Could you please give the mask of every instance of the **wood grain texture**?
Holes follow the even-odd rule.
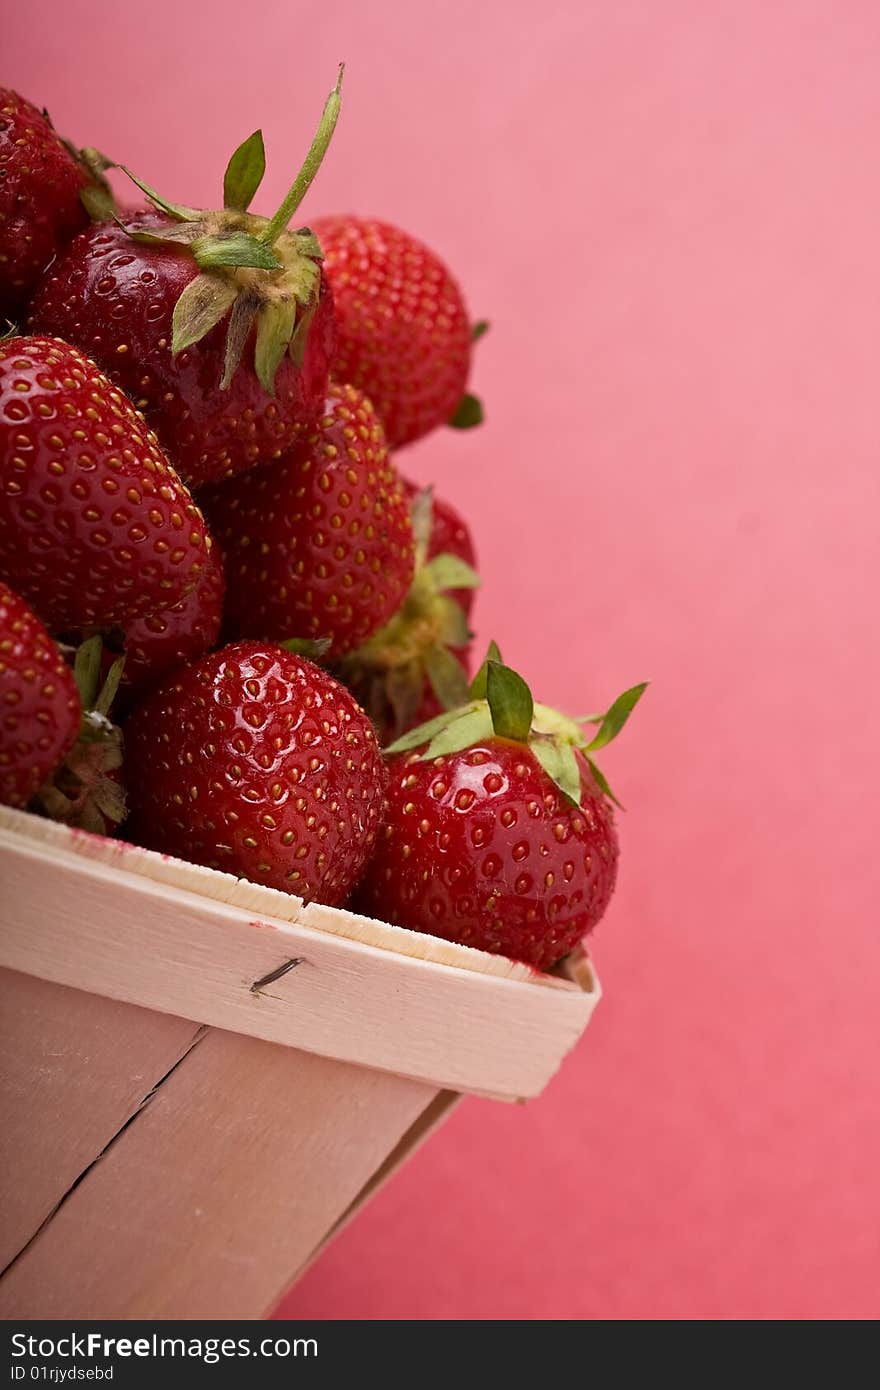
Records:
[[[0,1270],[16,1257],[67,1192],[141,1105],[145,1097],[186,1051],[199,1027],[192,1021],[152,1012],[0,969],[0,1183],[2,1190],[0,1233]]]
[[[50,850],[29,824],[26,832],[0,827],[0,866],[5,890],[0,908],[0,965],[62,984],[266,1040],[425,1081],[435,1087],[513,1098],[539,1094],[582,1032],[600,995],[596,980],[586,991],[573,981],[549,976],[504,977],[402,954],[323,929],[328,916],[348,917],[350,933],[358,920],[334,908],[305,908],[310,924],[290,922],[126,870],[69,848],[91,836],[57,841]],[[291,973],[254,993],[251,985],[293,958],[301,962]]]
[[[263,1315],[433,1099],[435,1090],[423,1084],[220,1031],[209,1031],[96,1163],[0,1283],[0,1318],[256,1318]]]

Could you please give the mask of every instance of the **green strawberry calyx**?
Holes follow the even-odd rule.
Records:
[[[122,733],[110,718],[111,707],[119,686],[125,662],[124,656],[115,658],[102,682],[103,644],[100,634],[87,639],[77,648],[74,661],[74,675],[83,712],[79,736],[67,758],[35,796],[34,809],[55,820],[100,834],[106,833],[108,825],[115,826],[125,818],[126,810],[124,790],[118,776],[123,760]]]
[[[300,172],[275,214],[269,219],[251,213],[248,208],[262,181],[266,165],[262,131],[254,131],[234,152],[225,171],[222,210],[201,210],[169,202],[124,166],[120,166],[156,208],[169,219],[169,225],[150,229],[135,222],[121,224],[132,240],[173,249],[192,256],[200,271],[182,292],[173,310],[171,352],[174,357],[198,342],[224,319],[228,319],[221,389],[228,389],[240,364],[252,329],[256,330],[254,365],[258,379],[269,396],[273,394],[275,377],[286,353],[300,367],[321,288],[322,249],[309,227],[289,230],[290,222],[314,180],[332,138],[340,110],[344,65],[340,65],[337,81],[324,106],[318,128]]]
[[[471,393],[465,393],[461,398],[453,414],[448,422],[452,428],[463,430],[473,428],[483,423],[485,418],[485,412],[481,400]]]
[[[429,487],[415,495],[411,509],[415,542],[415,570],[411,586],[397,613],[382,628],[357,649],[340,660],[334,668],[339,678],[352,684],[369,714],[378,723],[385,724],[389,711],[393,727],[401,731],[411,723],[423,699],[426,681],[445,710],[455,710],[468,699],[468,676],[454,652],[467,646],[472,637],[466,614],[450,591],[478,588],[480,580],[474,569],[457,555],[445,553],[426,558],[434,519],[432,491]]]
[[[485,412],[482,402],[478,396],[468,392],[464,392],[447,424],[458,430],[470,429],[483,423],[485,418]],[[478,320],[471,327],[471,341],[473,345],[488,332],[490,324],[485,320]]]
[[[593,755],[617,737],[647,687],[647,681],[632,687],[619,696],[604,713],[575,720],[551,708],[535,702],[527,683],[515,670],[503,664],[497,644],[491,642],[487,656],[470,685],[466,702],[407,732],[384,750],[387,756],[423,748],[419,756],[423,761],[455,753],[497,736],[528,746],[549,778],[572,805],[581,803],[581,776],[576,750],[584,756],[602,793],[620,807],[619,803]],[[583,723],[598,727],[595,732],[584,733]]]
[[[326,637],[316,638],[293,637],[278,641],[277,645],[294,654],[305,658],[316,664],[320,663],[332,645],[331,639]]]

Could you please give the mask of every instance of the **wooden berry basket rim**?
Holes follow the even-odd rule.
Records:
[[[559,974],[542,974],[519,962],[322,905],[111,839],[90,835],[10,808],[0,807],[0,966],[168,1014],[456,1090],[508,1099],[538,1095],[583,1031],[602,992],[586,951],[575,951]]]

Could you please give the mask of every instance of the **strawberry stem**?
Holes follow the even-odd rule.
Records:
[[[125,655],[121,655],[112,662],[104,681],[95,701],[94,709],[97,714],[109,718],[110,710],[119,688],[126,661]]]
[[[272,245],[283,232],[305,196],[319,169],[332,137],[339,114],[341,103],[341,89],[345,64],[340,64],[336,85],[326,101],[316,133],[305,160],[295,181],[281,205],[262,233],[261,239]]]

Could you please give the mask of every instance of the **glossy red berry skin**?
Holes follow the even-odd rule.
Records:
[[[225,318],[198,343],[171,357],[172,313],[182,291],[199,272],[190,254],[133,241],[122,227],[105,223],[89,228],[76,238],[43,281],[31,307],[31,326],[37,331],[58,334],[90,354],[141,408],[183,477],[194,487],[251,469],[258,463],[280,458],[321,408],[336,337],[331,295],[323,284],[300,368],[286,355],[276,374],[274,397],[267,394],[254,373],[252,340],[228,390],[220,390],[228,323]],[[132,225],[150,228],[167,225],[166,218],[142,213]]]
[[[206,491],[201,499],[224,552],[229,580],[226,620],[229,636],[329,638],[328,659],[336,658],[358,646],[383,625],[401,605],[414,574],[414,539],[409,507],[402,483],[389,457],[382,428],[368,399],[352,386],[330,386],[320,420],[285,459]]]
[[[374,917],[549,969],[593,929],[607,908],[616,880],[618,844],[610,805],[600,793],[580,752],[581,806],[575,807],[562,796],[525,745],[494,737],[468,750],[427,762],[410,752],[390,758],[386,819],[375,854],[356,896],[356,907]]]
[[[145,423],[124,394],[82,352],[57,339],[21,337],[0,342],[0,575],[25,597],[53,633],[119,625],[179,603],[201,578],[211,543],[202,514]]]
[[[416,238],[385,222],[351,216],[319,217],[311,223],[325,254],[325,271],[334,294],[338,329],[338,343],[333,375],[362,389],[373,401],[392,449],[409,443],[450,420],[466,388],[471,356],[471,330],[461,291],[451,273],[438,256]]]
[[[69,753],[80,730],[81,706],[73,675],[43,624],[21,597],[0,580],[0,803],[23,809]]]
[[[206,567],[198,584],[180,603],[169,609],[131,622],[124,634],[125,665],[114,707],[114,715],[125,712],[154,685],[167,674],[188,663],[198,659],[217,645],[221,629],[225,584],[223,568],[216,545],[209,553]]]
[[[47,117],[26,99],[10,89],[0,88],[0,321],[18,318],[49,262],[89,220],[79,195],[86,182],[86,175],[56,133]]]
[[[126,757],[130,814],[125,833],[146,846],[323,903],[338,905],[348,896],[374,846],[380,820],[386,774],[372,726],[351,695],[323,670],[273,644],[244,640],[180,670],[160,684],[132,714],[126,726]]]

